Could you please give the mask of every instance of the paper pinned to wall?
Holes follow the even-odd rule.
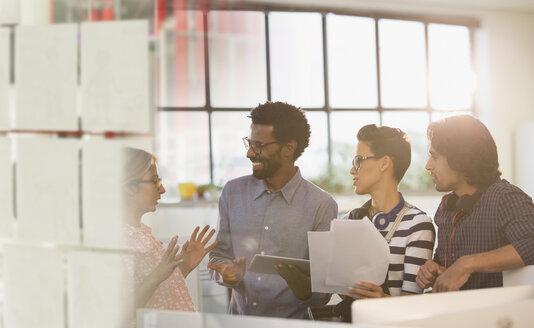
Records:
[[[0,0],[0,25],[7,24],[15,24],[19,23],[20,19],[20,6],[21,0]]]
[[[77,38],[78,28],[76,24],[60,24],[56,25],[22,26],[16,29],[15,58],[16,89],[15,94],[16,109],[15,116],[15,125],[16,129],[70,131],[78,129],[77,97]]]
[[[81,23],[81,84],[82,126],[83,130],[98,131],[115,131],[146,132],[150,131],[150,122],[149,86],[148,37],[149,30],[147,21],[119,21],[115,22]]]
[[[8,130],[10,127],[9,89],[10,85],[10,30],[7,28],[0,28],[0,130]],[[1,14],[1,7],[0,12]]]
[[[13,212],[13,169],[11,157],[11,139],[4,137],[0,137],[0,154],[3,154],[0,158],[0,172],[2,175],[0,187],[0,213],[3,213],[0,216],[0,238],[9,238],[13,236],[13,225],[14,221]]]
[[[83,142],[82,151],[82,196],[84,244],[88,246],[96,246],[116,248],[124,248],[122,224],[123,220],[122,207],[123,207],[121,181],[122,158],[121,154],[122,146],[121,142],[110,140],[88,140]]]
[[[123,163],[121,153],[124,147],[130,147],[139,148],[151,152],[148,148],[154,141],[150,138],[133,138],[113,140],[94,138],[82,141],[82,212],[84,244],[88,246],[105,247],[122,249],[126,247],[123,238],[123,191],[121,183]]]
[[[3,271],[5,291],[4,308],[4,321],[5,327],[33,328],[38,327],[47,328],[64,327],[64,279],[63,256],[61,250],[28,246],[6,245],[4,249]]]
[[[47,138],[25,138],[21,137],[16,139],[16,177],[17,185],[16,200],[19,238],[24,239],[57,242],[71,244],[78,244],[80,239],[79,222],[79,142],[75,140]]]
[[[101,253],[78,251],[69,251],[68,256],[68,290],[69,300],[68,304],[69,322],[69,327],[129,327],[128,322],[134,317],[133,306],[133,254],[121,253]]]

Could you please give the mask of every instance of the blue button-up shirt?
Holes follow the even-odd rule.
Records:
[[[230,263],[237,257],[247,257],[247,267],[255,254],[262,254],[305,259],[309,258],[307,231],[329,231],[331,220],[337,218],[338,212],[337,204],[329,194],[301,177],[299,169],[290,181],[279,191],[271,192],[266,186],[263,180],[259,180],[251,176],[245,176],[228,182],[224,188],[219,201],[219,223],[217,239],[219,243],[210,254],[210,263]],[[278,275],[260,274],[247,271],[243,279],[235,285],[230,286],[223,283],[222,278],[217,272],[210,270],[213,279],[219,283],[233,288],[229,313],[253,315],[299,318],[308,318],[307,306],[319,307],[327,303],[330,295],[314,293],[310,300],[302,301],[296,298],[283,278]]]

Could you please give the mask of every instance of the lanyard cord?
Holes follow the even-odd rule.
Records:
[[[452,231],[451,235],[449,239],[448,248],[445,245],[443,250],[444,254],[444,265],[446,269],[447,267],[447,253],[451,254],[451,247],[454,234],[455,230],[455,225],[454,227],[455,220],[457,216],[460,212],[456,212],[453,217],[452,219],[451,228],[452,226]],[[445,242],[445,239],[444,218],[443,220],[444,209],[442,209],[439,220],[443,229],[439,229],[442,230],[442,238]]]
[[[452,232],[449,240],[448,251],[450,257],[451,255],[451,247],[454,234],[455,230],[455,225],[454,227],[455,220],[457,216],[460,212],[456,212],[452,219],[452,224],[451,222],[452,228]],[[445,259],[445,266],[447,269],[447,256]],[[452,256],[451,259],[452,261]]]

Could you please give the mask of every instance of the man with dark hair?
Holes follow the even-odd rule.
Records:
[[[219,245],[211,251],[209,268],[213,279],[222,285],[233,288],[229,313],[308,319],[308,307],[321,307],[328,302],[330,295],[311,292],[310,277],[292,265],[276,265],[279,275],[259,274],[245,270],[247,263],[255,254],[259,254],[308,259],[307,231],[329,231],[330,221],[338,216],[337,205],[331,196],[302,177],[295,161],[309,144],[310,127],[302,110],[289,104],[278,102],[268,102],[253,109],[250,115],[252,120],[250,137],[243,138],[248,157],[252,163],[252,174],[227,182],[219,200],[219,229],[217,239]]]
[[[503,286],[502,271],[534,264],[534,205],[531,198],[520,189],[500,177],[496,144],[486,126],[477,119],[468,115],[460,115],[446,118],[429,125],[427,133],[430,143],[430,157],[426,165],[438,191],[451,192],[444,196],[434,218],[438,228],[438,244],[433,261],[429,260],[419,270],[416,281],[423,288],[433,287],[433,292],[439,292]]]

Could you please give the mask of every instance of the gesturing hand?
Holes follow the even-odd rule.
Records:
[[[185,243],[182,248],[180,255],[182,255],[183,261],[180,265],[180,268],[183,275],[185,277],[201,262],[205,255],[211,251],[218,243],[218,241],[214,242],[208,246],[206,246],[209,240],[211,239],[215,232],[215,229],[212,229],[208,235],[204,237],[210,226],[206,225],[198,235],[200,227],[197,226],[191,235],[190,240]]]
[[[163,256],[160,262],[151,274],[152,277],[158,285],[167,279],[173,272],[178,265],[183,262],[182,254],[177,254],[180,245],[176,245],[177,243],[178,236],[174,236],[168,246],[166,251]]]
[[[445,271],[444,267],[431,260],[427,260],[424,265],[420,266],[416,279],[416,283],[422,288],[425,289],[432,286],[436,280],[439,275]]]
[[[311,280],[310,276],[305,273],[295,266],[290,264],[289,265],[283,264],[276,264],[275,268],[282,278],[287,282],[288,286],[292,291],[295,296],[301,300],[305,300],[309,299],[312,295],[311,286]]]
[[[218,264],[210,263],[208,264],[208,268],[212,269],[218,272],[222,277],[224,282],[230,284],[234,284],[240,281],[243,277],[245,273],[246,267],[246,257],[241,257],[234,260],[233,263],[222,263]]]

